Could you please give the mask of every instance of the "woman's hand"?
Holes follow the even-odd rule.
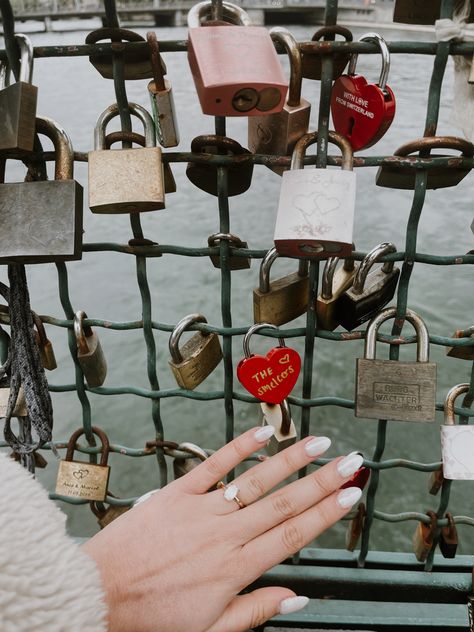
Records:
[[[276,614],[294,611],[306,606],[307,600],[282,587],[267,587],[242,595],[238,594],[267,570],[298,551],[347,513],[362,494],[358,488],[339,489],[361,465],[362,457],[356,453],[336,459],[303,478],[269,494],[274,487],[327,450],[331,442],[327,437],[307,438],[242,473],[225,489],[205,493],[244,459],[263,446],[272,434],[272,426],[265,426],[247,431],[222,448],[185,476],[171,483],[122,516],[88,541],[83,548],[96,562],[101,573],[109,611],[109,631],[115,632],[241,632],[261,624]]]

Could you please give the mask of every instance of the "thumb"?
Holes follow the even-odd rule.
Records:
[[[261,625],[274,616],[280,614],[287,614],[301,609],[308,604],[309,598],[302,596],[295,596],[294,592],[286,588],[280,587],[265,587],[245,594],[236,596],[229,604],[217,621],[211,627],[207,632],[243,632]]]

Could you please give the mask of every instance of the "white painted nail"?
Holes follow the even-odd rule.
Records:
[[[320,455],[327,451],[331,444],[331,439],[325,436],[314,438],[307,442],[304,447],[305,451],[308,456],[313,457]]]
[[[355,452],[348,455],[343,459],[339,463],[337,467],[338,472],[342,477],[346,478],[352,475],[360,468],[362,464],[364,459],[361,455]]]
[[[235,484],[231,484],[225,488],[224,494],[224,498],[229,501],[232,501],[237,496],[239,489]]]
[[[338,494],[337,499],[338,504],[344,509],[348,508],[352,506],[361,498],[362,494],[362,490],[357,487],[351,487],[343,490]]]
[[[267,441],[274,433],[275,432],[275,428],[271,425],[267,425],[259,428],[254,434],[255,440],[262,443]]]
[[[288,598],[280,602],[279,611],[280,614],[287,614],[292,613],[298,611],[306,606],[309,602],[309,598],[305,596],[298,596],[294,597]]]

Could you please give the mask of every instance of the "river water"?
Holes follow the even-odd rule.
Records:
[[[103,109],[114,101],[113,82],[103,79],[85,57],[36,59],[33,83],[39,86],[39,113],[52,117],[66,128],[77,151],[92,150],[94,123]],[[84,309],[89,316],[115,321],[133,321],[142,318],[134,257],[113,253],[85,253],[82,261],[68,264],[70,296],[75,309]],[[154,320],[171,324],[191,312],[201,311],[211,323],[220,324],[220,275],[207,258],[189,258],[168,255],[147,261]],[[455,329],[473,324],[472,269],[468,266],[430,266],[417,263],[412,276],[408,306],[421,314],[433,334],[450,335]],[[207,237],[218,230],[217,200],[194,187],[185,176],[185,164],[173,166],[178,192],[168,196],[166,210],[141,215],[145,237],[161,243],[200,247],[207,245]],[[389,82],[397,97],[397,113],[392,127],[377,145],[363,152],[364,156],[390,154],[404,142],[422,136],[433,57],[401,54],[393,56]],[[418,252],[436,254],[461,254],[473,248],[474,239],[469,227],[473,215],[471,174],[456,188],[428,192],[419,230]],[[375,187],[375,168],[358,169],[355,239],[358,250],[368,250],[381,241],[392,241],[401,250],[413,193]],[[230,200],[231,230],[255,248],[271,247],[280,178],[261,165],[255,167],[252,186],[246,193]],[[224,441],[224,411],[222,401],[196,402],[182,398],[167,398],[161,407],[167,440],[191,441],[216,450]],[[107,397],[90,393],[93,423],[105,429],[113,442],[138,448],[154,436],[149,400],[130,395]],[[363,353],[363,342],[334,343],[318,340],[314,369],[313,396],[334,395],[352,399],[354,391],[355,359]],[[311,411],[311,433],[329,435],[333,441],[329,457],[360,449],[370,458],[376,437],[376,422],[356,419],[351,410],[325,406]],[[106,386],[132,385],[147,388],[146,352],[141,331],[100,331],[99,335],[109,364]],[[185,54],[168,53],[164,56],[173,85],[181,135],[180,151],[187,151],[194,135],[214,132],[214,120],[201,114]],[[403,470],[382,472],[376,508],[385,512],[420,511],[436,507],[437,500],[427,493],[428,474]],[[388,423],[386,458],[399,457],[433,463],[440,458],[439,415],[436,424]],[[134,497],[159,484],[155,458],[133,459],[112,454],[110,488],[119,497]],[[33,307],[37,312],[62,318],[55,265],[28,266],[28,276]],[[126,242],[132,237],[128,216],[92,215],[84,203],[85,242]],[[232,278],[232,309],[234,326],[249,326],[252,322],[252,289],[258,284],[258,264],[254,261],[250,270],[235,272]],[[445,357],[444,348],[431,346],[431,360],[438,362],[438,402],[452,385],[469,380],[471,363]],[[66,439],[81,423],[81,409],[75,393],[54,393],[55,439]],[[410,551],[414,523],[390,524],[375,522],[371,548]],[[34,46],[83,44],[87,32],[76,29],[98,28],[98,22],[55,23],[56,33],[31,33]],[[48,327],[59,368],[48,376],[52,384],[72,384],[74,377],[64,328]],[[462,135],[450,122],[453,73],[451,60],[444,80],[438,134]],[[168,364],[168,334],[155,332],[158,373],[161,389],[176,388]],[[76,535],[92,534],[97,527],[88,506],[77,508],[62,504],[69,517],[69,530]],[[472,516],[474,505],[471,482],[453,484],[452,513]],[[235,402],[236,432],[259,423],[259,405]],[[311,130],[316,128],[320,83],[305,80],[302,93],[313,105]],[[381,33],[388,41],[431,40],[432,34],[383,29]],[[128,99],[149,108],[146,81],[128,82]],[[344,547],[345,525],[338,525],[318,540],[321,546]],[[381,65],[377,55],[359,59],[358,70],[376,82]],[[228,119],[227,135],[246,145],[246,118]],[[222,388],[223,371],[221,365],[198,389],[204,391]],[[157,28],[158,39],[185,39],[185,28]],[[472,553],[473,539],[469,528],[460,526],[461,553]],[[50,455],[51,466],[37,477],[52,491],[57,469]],[[294,269],[294,262],[280,260],[273,266],[273,279]],[[313,27],[289,26],[299,40],[311,39]],[[75,175],[87,191],[86,165],[77,163]],[[21,178],[21,167],[9,163],[9,180]],[[234,364],[241,358],[240,339],[234,348]],[[371,29],[353,28],[354,38]],[[403,358],[413,357],[414,349],[403,350]],[[299,425],[299,411],[294,410],[295,423]],[[37,26],[27,24],[20,28],[27,31]],[[301,341],[291,343],[301,351]],[[135,28],[144,35],[148,28]],[[294,326],[305,324],[301,317]]]

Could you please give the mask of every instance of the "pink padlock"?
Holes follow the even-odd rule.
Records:
[[[247,13],[240,7],[229,2],[222,2],[224,23],[212,21],[202,23],[202,19],[211,14],[212,4],[211,0],[206,0],[195,5],[188,13],[189,39],[188,46],[188,59],[203,113],[216,116],[247,116],[269,114],[281,111],[284,106],[288,85],[269,33],[264,27],[251,26],[251,21]]]

